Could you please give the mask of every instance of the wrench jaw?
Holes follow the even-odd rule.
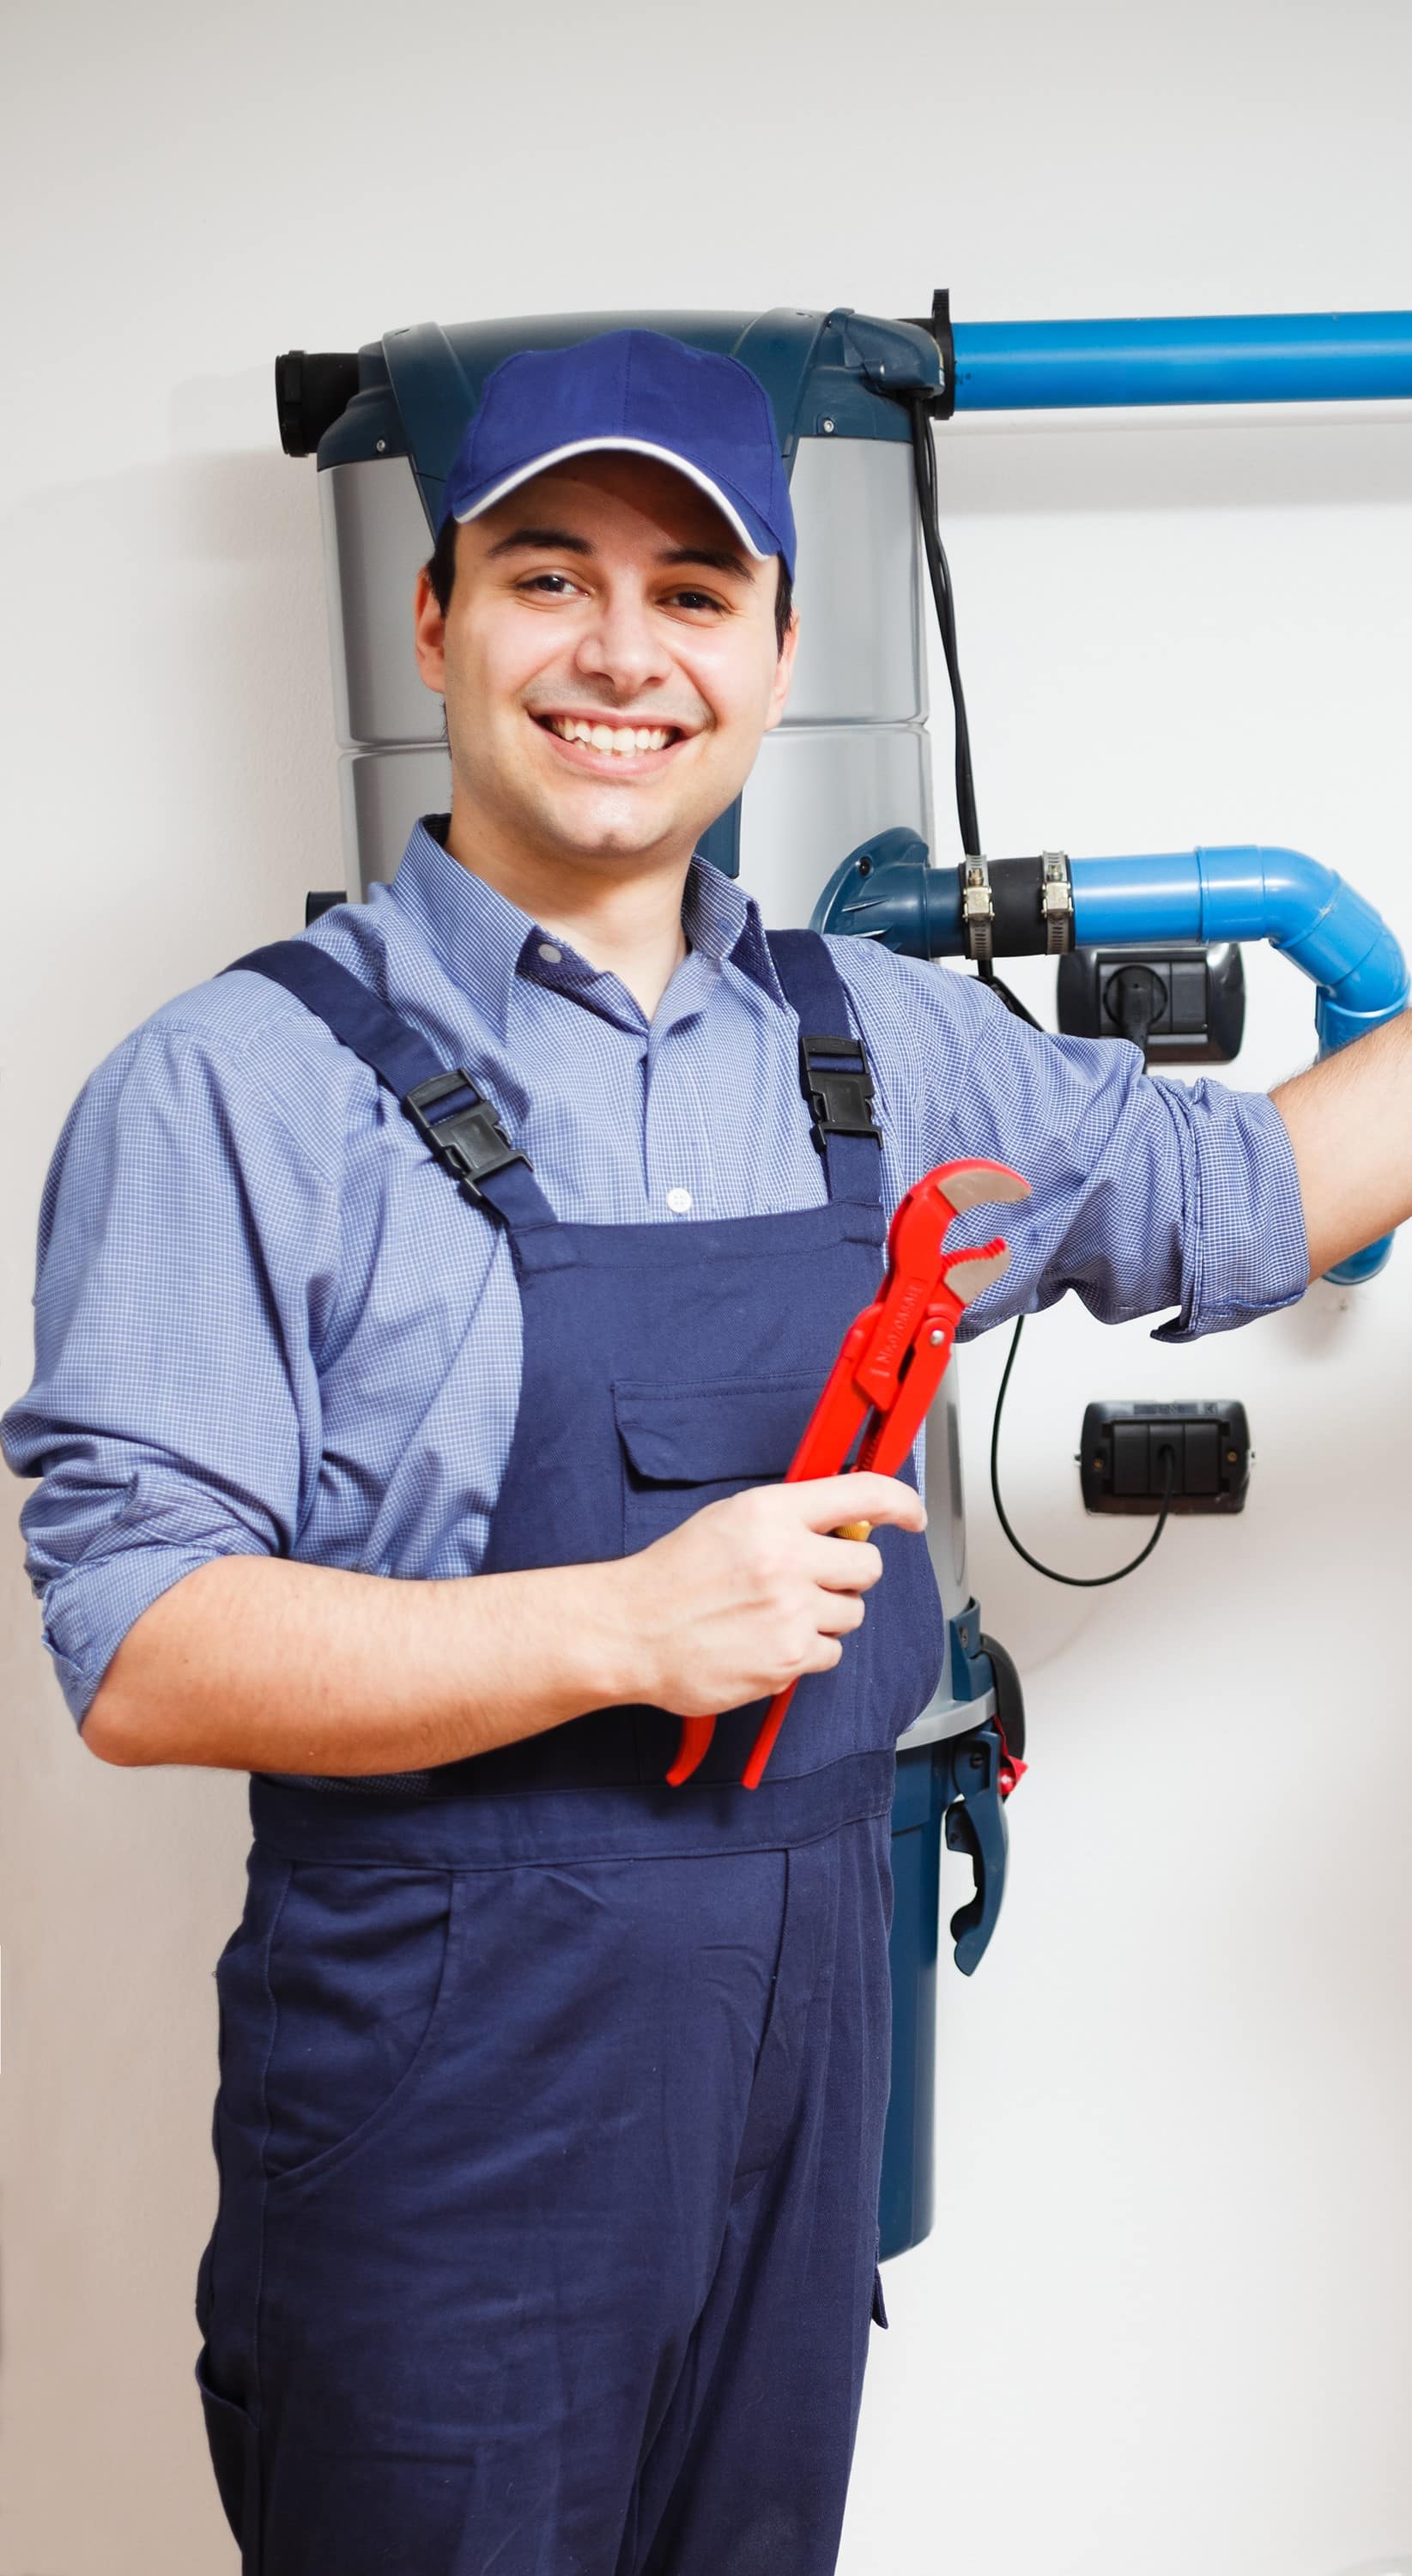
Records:
[[[1009,1255],[1002,1238],[947,1260],[944,1241],[953,1221],[977,1205],[1015,1202],[1029,1195],[1029,1185],[1006,1165],[976,1159],[936,1167],[903,1196],[889,1228],[887,1271],[881,1295],[867,1312],[869,1329],[853,1367],[854,1387],[878,1413],[889,1413],[898,1400],[902,1370],[910,1355],[915,1368],[919,1347],[917,1332],[932,1322],[928,1310],[943,1290],[956,1302],[949,1327],[952,1335],[961,1309],[1001,1274]],[[971,1270],[972,1262],[1000,1263],[988,1276]],[[949,1334],[935,1373],[938,1379],[951,1349]],[[844,1348],[854,1349],[852,1334]]]
[[[1010,1262],[1009,1246],[998,1240],[973,1252],[959,1257],[943,1272],[943,1284],[962,1310],[1006,1273]]]
[[[1017,1203],[1030,1195],[1030,1184],[1008,1167],[987,1160],[966,1160],[936,1168],[923,1186],[934,1185],[938,1195],[946,1199],[954,1213],[960,1214],[977,1205]]]
[[[950,1360],[957,1329],[968,1302],[1006,1273],[1010,1257],[1008,1246],[997,1240],[977,1253],[957,1259],[943,1274],[939,1291],[930,1302],[910,1344],[910,1353],[889,1409],[874,1414],[856,1466],[894,1475],[909,1454]]]

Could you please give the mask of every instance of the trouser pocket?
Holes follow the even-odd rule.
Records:
[[[266,2176],[283,2187],[344,2162],[396,2116],[435,2053],[438,2006],[449,2002],[454,1877],[447,1871],[300,1863],[289,1870],[265,1955],[265,1998],[245,2027],[246,2044],[260,2048],[260,2086],[265,2125],[262,2153]]]
[[[196,2364],[196,2376],[204,2414],[207,2439],[220,2498],[233,2533],[241,2547],[241,2576],[259,2576],[259,2515],[257,2438],[255,2426],[244,2408],[221,2395],[212,2385],[209,2374],[209,2348],[203,2348]]]

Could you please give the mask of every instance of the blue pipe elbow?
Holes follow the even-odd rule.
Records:
[[[1261,904],[1270,943],[1291,958],[1318,986],[1317,1021],[1322,1051],[1326,1053],[1408,1007],[1409,973],[1400,946],[1376,910],[1331,869],[1301,853],[1280,849],[1198,851],[1212,919],[1217,916],[1228,884],[1241,878],[1248,863],[1258,867]],[[1226,935],[1213,929],[1207,937]]]
[[[1400,945],[1374,908],[1333,870],[1299,851],[1234,845],[1151,857],[1072,861],[1076,939],[1091,946],[1168,938],[1212,941],[1266,938],[1317,984],[1316,1027],[1321,1055],[1327,1055],[1407,1009],[1409,973]],[[1334,1282],[1353,1285],[1375,1275],[1389,1258],[1391,1238],[1384,1238],[1328,1272]]]
[[[1076,938],[1085,946],[1169,940],[1213,941],[1267,938],[1318,985],[1319,1032],[1324,1053],[1405,1009],[1409,991],[1408,971],[1399,944],[1373,907],[1330,868],[1300,852],[1241,845],[1165,854],[1072,860]]]

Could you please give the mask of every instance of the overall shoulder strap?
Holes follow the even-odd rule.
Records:
[[[289,992],[369,1066],[396,1099],[432,1153],[442,1162],[468,1198],[489,1205],[511,1229],[558,1222],[534,1177],[527,1157],[507,1139],[493,1104],[463,1067],[446,1068],[422,1034],[377,998],[359,978],[310,941],[294,938],[248,952],[223,971],[256,971]]]
[[[881,1132],[872,1118],[873,1084],[862,1036],[852,1033],[847,995],[822,935],[805,930],[767,931],[767,942],[780,982],[800,1022],[799,1061],[801,1088],[811,1113],[813,1143],[824,1156],[830,1197],[878,1207],[882,1204]]]

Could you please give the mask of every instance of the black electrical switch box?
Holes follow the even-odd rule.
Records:
[[[1078,948],[1059,958],[1056,1014],[1060,1033],[1097,1038],[1126,1038],[1142,1047],[1150,1064],[1229,1062],[1239,1053],[1244,1027],[1245,992],[1241,950],[1235,943],[1211,946],[1117,949]]]
[[[1094,1402],[1084,1414],[1080,1462],[1084,1505],[1093,1514],[1156,1515],[1167,1498],[1172,1514],[1233,1513],[1244,1509],[1251,1461],[1248,1421],[1243,1403],[1203,1402],[1180,1403]]]
[[[1111,1490],[1116,1496],[1144,1499],[1149,1491],[1151,1469],[1148,1425],[1135,1421],[1114,1423],[1111,1434]]]

